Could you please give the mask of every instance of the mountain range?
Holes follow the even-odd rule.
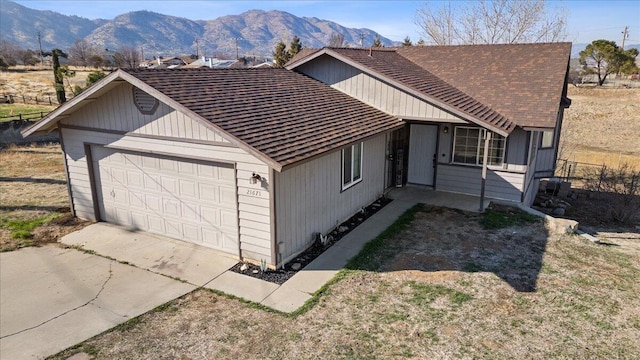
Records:
[[[350,46],[371,45],[378,34],[370,29],[347,28],[337,23],[312,17],[299,17],[283,11],[273,11],[251,10],[238,15],[229,15],[210,20],[193,20],[161,14],[149,11],[138,11],[122,14],[111,20],[99,19],[92,20],[76,16],[69,16],[50,11],[34,10],[11,1],[2,0],[0,10],[0,38],[26,49],[39,50],[38,35],[39,33],[44,51],[55,48],[68,49],[76,39],[84,39],[99,48],[114,50],[124,46],[140,48],[147,57],[158,55],[179,55],[198,54],[235,57],[237,49],[239,55],[270,56],[276,44],[282,40],[288,43],[294,35],[299,37],[304,47],[322,47],[329,43],[331,35],[335,33],[344,35],[345,44]],[[383,45],[389,46],[398,45],[386,37],[379,36]]]

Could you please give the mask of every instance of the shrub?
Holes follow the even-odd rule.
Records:
[[[608,216],[615,222],[626,223],[630,223],[640,212],[640,170],[635,170],[625,163],[617,169],[610,168],[604,165],[598,168],[592,168],[585,171],[585,188],[596,193],[606,193],[610,195],[602,198],[598,201],[604,201],[609,210]]]

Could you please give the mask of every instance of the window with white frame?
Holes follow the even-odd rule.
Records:
[[[363,141],[345,148],[342,151],[342,189],[344,190],[354,185],[362,180],[362,167],[363,145]]]
[[[456,127],[454,135],[453,156],[453,163],[475,165],[482,165],[484,152],[484,139],[486,135],[486,130],[474,127]],[[494,165],[498,166],[503,164],[505,149],[505,138],[497,134],[493,133],[489,144],[488,161],[488,165]]]
[[[541,132],[542,136],[541,137],[541,142],[540,147],[543,148],[549,148],[553,147],[554,134],[554,130],[546,130]]]

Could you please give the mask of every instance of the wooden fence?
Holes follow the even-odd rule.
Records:
[[[51,95],[44,95],[39,97],[37,96],[32,97],[24,95],[5,94],[1,100],[0,98],[0,102],[9,103],[21,103],[25,104],[48,105],[57,105],[57,99],[51,97]]]
[[[38,120],[42,118],[49,113],[47,112],[35,112],[31,113],[24,113],[16,114],[12,115],[0,116],[0,123],[3,122],[17,121],[30,120]]]

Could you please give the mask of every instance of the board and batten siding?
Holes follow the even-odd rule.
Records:
[[[438,164],[436,179],[436,190],[474,195],[479,196],[481,188],[481,167],[457,165]],[[485,196],[492,198],[512,201],[521,202],[525,176],[525,173],[513,172],[507,172],[494,169],[490,167],[487,172],[487,178],[485,190]]]
[[[386,135],[382,134],[364,142],[363,155],[362,178],[361,182],[343,191],[341,189],[341,151],[335,151],[321,157],[275,174],[276,195],[276,231],[282,260],[286,261],[311,245],[315,233],[325,234],[365,206],[374,201],[383,194],[385,173],[385,153]]]
[[[128,83],[123,83],[97,99],[93,102],[79,109],[69,118],[62,121],[63,124],[145,135],[160,136],[193,140],[220,142],[229,142],[215,131],[204,126],[197,121],[161,102],[155,112],[149,115],[141,113],[134,104],[133,97],[133,86]]]
[[[134,152],[151,156],[170,156],[180,158],[229,163],[235,165],[238,205],[239,239],[241,243],[242,256],[257,262],[264,258],[268,264],[275,265],[271,249],[270,203],[269,182],[271,181],[269,167],[263,162],[247,152],[224,141],[221,135],[185,115],[161,103],[153,115],[142,115],[133,104],[130,86],[122,85],[93,102],[88,104],[67,118],[61,120],[61,132],[68,169],[70,191],[75,214],[81,218],[96,221],[95,217],[91,179],[84,144],[99,145],[118,150]],[[249,179],[254,172],[262,176],[263,181],[252,184]],[[140,137],[135,134],[157,135],[162,137]],[[192,142],[189,133],[186,129],[190,129],[190,134],[199,142]]]
[[[398,117],[428,119],[432,121],[443,121],[467,123],[467,122],[424,101],[380,79],[374,77],[356,68],[328,55],[322,55],[314,60],[297,67],[296,70],[333,87],[363,102],[380,110]]]

